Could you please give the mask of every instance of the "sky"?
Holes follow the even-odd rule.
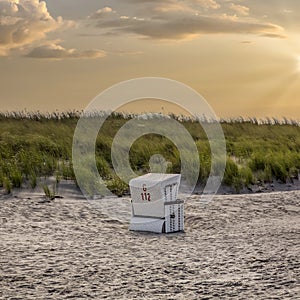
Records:
[[[109,0],[105,1],[93,0],[0,0],[0,111],[25,110],[31,111],[80,110],[85,108],[91,100],[104,90],[119,82],[140,77],[163,77],[179,81],[194,89],[204,97],[219,117],[232,117],[243,116],[300,118],[300,0],[147,0]],[[122,109],[136,112],[149,110],[177,112],[177,108],[164,102],[137,101]],[[103,103],[104,111],[107,104]]]

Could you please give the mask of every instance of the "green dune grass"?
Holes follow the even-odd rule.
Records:
[[[61,179],[75,180],[72,164],[72,146],[73,134],[81,112],[75,112],[55,113],[49,114],[18,112],[20,113],[0,113],[0,185],[9,194],[13,188],[22,187],[35,188],[44,177],[55,176],[58,183]],[[288,120],[267,119],[263,120],[238,118],[229,120],[220,120],[226,138],[227,154],[227,164],[223,184],[234,187],[237,192],[243,188],[258,183],[269,183],[275,181],[283,183],[297,179],[300,168],[300,127],[296,121]],[[128,188],[114,173],[112,166],[110,149],[114,136],[121,126],[133,116],[114,113],[107,118],[97,139],[96,146],[96,157],[97,167],[102,178],[106,181],[109,188],[115,193],[121,195],[127,192]],[[158,153],[164,156],[170,163],[167,171],[173,173],[180,173],[180,156],[174,144],[166,138],[152,134],[147,136],[140,137],[132,146],[130,154],[131,167],[138,173],[142,174],[150,171],[149,160],[152,155]],[[195,141],[199,151],[200,165],[199,184],[204,184],[210,172],[210,149],[206,136],[199,123],[191,119],[182,118],[180,122],[186,127]]]

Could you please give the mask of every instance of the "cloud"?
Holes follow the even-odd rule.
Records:
[[[145,54],[144,53],[143,51],[138,51],[118,50],[120,51],[115,51],[116,54],[120,56],[129,56],[133,55],[133,56]]]
[[[198,4],[205,8],[207,8],[216,9],[220,7],[220,5],[217,1],[213,0],[187,0],[183,1],[173,0],[124,0],[128,3],[139,3],[139,4],[143,3],[160,4],[160,5],[175,4],[182,5],[184,1],[185,4],[189,3],[194,4]]]
[[[66,49],[61,46],[54,43],[50,43],[48,44],[42,45],[32,49],[27,55],[24,56],[32,58],[61,59],[90,59],[101,58],[107,55],[106,54],[105,52],[101,50],[87,50],[81,51],[74,49]]]
[[[271,38],[280,38],[284,39],[288,37],[284,34],[276,33],[269,33],[265,32],[267,33],[263,33],[259,36]]]
[[[169,3],[174,3],[178,1],[175,0],[124,0],[129,3],[131,2],[132,3],[152,3],[156,4],[157,3],[162,4],[160,3],[164,4]]]
[[[29,57],[40,58],[66,59],[69,58],[75,59],[84,58],[97,58],[105,56],[105,52],[101,50],[90,50],[80,51],[73,49],[66,49],[56,43],[47,40],[47,34],[51,32],[57,32],[72,27],[75,23],[71,21],[64,21],[61,17],[53,18],[48,11],[45,1],[33,0],[0,0],[0,56],[7,56],[15,53]],[[112,9],[107,7],[96,13],[98,18],[102,14],[112,13]],[[26,55],[23,53],[27,51]]]
[[[249,11],[250,9],[248,7],[232,3],[230,5],[230,9],[237,13],[238,14],[243,16],[247,16],[249,15]]]
[[[20,47],[24,46],[44,38],[48,32],[54,31],[66,25],[66,24],[61,17],[54,19],[49,13],[47,9],[46,4],[44,1],[39,2],[38,0],[0,0],[0,53],[3,55],[8,55],[11,50]]]
[[[89,17],[92,18],[99,18],[107,16],[113,13],[115,13],[111,7],[105,7],[103,8],[98,10]]]
[[[242,44],[253,44],[253,41],[245,40],[240,42]]]
[[[221,5],[217,2],[213,0],[193,0],[197,3],[200,4],[203,8],[210,9],[217,9],[221,7]]]
[[[178,40],[198,37],[199,35],[210,34],[253,34],[279,38],[283,36],[283,28],[277,25],[242,16],[222,14],[205,14],[196,10],[190,11],[174,10],[170,11],[152,10],[150,14],[145,13],[139,17],[135,16],[120,16],[117,12],[108,18],[96,18],[95,22],[95,26],[107,32],[118,34],[123,33],[135,34],[150,39],[166,39],[170,40],[174,39]],[[154,5],[154,8],[158,6]]]

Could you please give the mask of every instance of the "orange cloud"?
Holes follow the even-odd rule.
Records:
[[[197,3],[200,4],[203,8],[212,9],[217,9],[221,7],[221,6],[217,1],[213,0],[193,0]]]
[[[117,12],[109,17],[104,17],[95,18],[96,27],[100,28],[105,31],[109,30],[109,32],[117,34],[122,33],[133,33],[151,39],[166,39],[170,40],[175,39],[177,40],[191,38],[196,38],[200,35],[209,34],[251,34],[262,35],[270,37],[279,38],[283,38],[283,28],[275,24],[260,21],[255,19],[251,19],[241,16],[233,15],[229,15],[225,13],[213,14],[206,14],[193,10],[159,10],[160,5],[154,4],[152,10],[144,11],[142,16],[130,16],[122,17]]]
[[[45,38],[46,34],[49,32],[54,31],[66,25],[66,24],[61,17],[54,19],[49,13],[47,9],[45,1],[40,2],[33,0],[2,0],[0,3],[0,53],[3,55],[8,55],[12,49],[24,46]]]
[[[89,50],[79,51],[75,49],[66,49],[61,46],[54,43],[50,43],[32,49],[26,56],[27,57],[36,58],[59,59],[88,59],[101,58],[107,55],[105,52],[101,50]]]
[[[230,9],[237,13],[239,15],[243,16],[247,16],[249,15],[249,11],[250,9],[248,7],[232,3],[230,5]]]

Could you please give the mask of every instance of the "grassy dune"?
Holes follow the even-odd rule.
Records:
[[[50,114],[30,113],[23,113],[0,113],[0,186],[8,193],[15,187],[28,187],[32,188],[41,183],[41,178],[55,175],[58,183],[62,178],[75,180],[71,160],[73,134],[80,114],[79,112],[54,113]],[[226,138],[227,154],[227,164],[223,184],[234,187],[237,192],[244,187],[277,181],[282,183],[291,182],[298,177],[300,166],[300,125],[295,121],[285,119],[281,121],[274,119],[259,120],[238,118],[230,120],[222,120],[221,124]],[[97,139],[96,148],[96,158],[98,170],[112,191],[118,194],[126,193],[127,188],[113,172],[110,151],[111,146],[114,136],[119,129],[132,116],[125,116],[121,114],[112,114],[107,119]],[[160,153],[171,163],[167,171],[176,173],[180,171],[180,159],[178,151],[172,142],[163,137],[151,134],[138,139],[131,148],[130,157],[132,168],[141,174],[149,171],[149,159],[153,154]],[[180,119],[182,123],[192,135],[199,150],[201,164],[200,169],[199,183],[204,183],[210,173],[210,148],[206,137],[198,122],[188,119]]]

